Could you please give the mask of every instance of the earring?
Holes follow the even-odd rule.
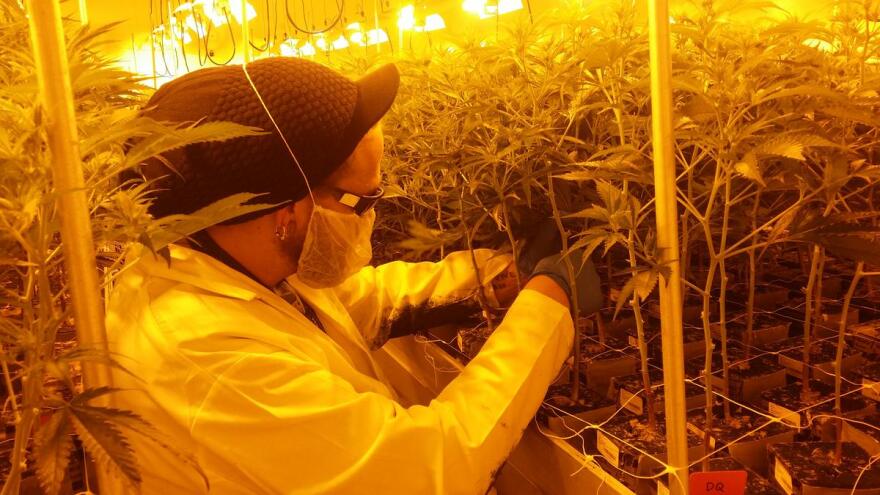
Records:
[[[276,227],[274,234],[280,241],[284,241],[287,237],[288,233],[288,229],[286,225],[282,225],[284,226],[280,226]]]

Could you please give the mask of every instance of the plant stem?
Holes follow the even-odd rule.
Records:
[[[573,374],[571,393],[571,398],[573,402],[578,403],[580,398],[581,338],[578,322],[579,316],[578,297],[576,280],[574,268],[568,255],[568,237],[567,232],[562,222],[561,215],[557,205],[553,180],[552,173],[548,173],[548,194],[557,228],[561,235],[563,259],[568,274],[571,293],[571,307],[574,325],[574,336],[572,374]],[[604,345],[604,341],[600,336],[600,343]]]
[[[859,261],[857,264],[854,275],[844,299],[841,318],[839,323],[835,367],[835,390],[834,413],[837,418],[835,453],[834,461],[835,465],[839,465],[842,457],[842,430],[843,426],[841,400],[843,354],[845,345],[845,339],[847,320],[845,316],[849,309],[854,293],[863,273],[864,262]]]
[[[748,258],[748,288],[746,314],[745,347],[745,366],[749,366],[754,340],[754,304],[756,288],[756,247],[758,236],[752,237],[752,248],[747,252]],[[761,190],[759,189],[756,196],[752,212],[752,232],[757,228],[757,216],[760,203]]]
[[[647,425],[649,432],[656,432],[656,419],[654,399],[648,364],[648,351],[644,328],[644,322],[642,316],[638,291],[634,289],[631,301],[636,327],[641,366],[641,372],[644,390],[648,425]],[[636,259],[633,244],[634,235],[631,229],[628,234],[628,246],[630,267],[634,269],[636,266]]]
[[[704,364],[705,388],[705,420],[704,451],[707,458],[703,460],[702,471],[708,471],[709,467],[708,456],[711,451],[709,430],[711,430],[713,423],[713,410],[714,396],[712,372],[712,362],[713,352],[711,326],[710,320],[711,296],[711,288],[714,281],[714,275],[717,268],[717,262],[714,254],[711,258],[702,297],[702,319],[706,348]]]
[[[820,253],[820,247],[814,243],[812,252],[810,269],[806,291],[806,299],[805,308],[802,365],[802,397],[804,401],[808,401],[810,397],[810,388],[809,384],[810,372],[809,366],[811,351],[812,301],[814,293],[816,275],[817,275]]]
[[[727,241],[730,213],[730,187],[732,179],[729,174],[725,176],[722,230],[719,251],[719,273],[720,277],[719,308],[719,319],[722,365],[722,402],[725,421],[729,421],[731,417],[730,410],[730,404],[728,399],[730,386],[726,320],[726,294],[728,279],[726,268],[726,255],[725,250]]]
[[[26,461],[25,454],[30,437],[31,432],[36,418],[36,412],[34,408],[25,408],[16,424],[14,442],[10,458],[11,467],[3,486],[0,495],[11,495],[19,493],[19,489],[21,477],[26,468]]]
[[[511,227],[509,207],[506,201],[502,196],[501,204],[504,217],[505,230],[511,247],[513,259],[514,267],[519,267],[519,257],[515,240]],[[522,290],[522,286],[521,275],[518,268],[514,270],[516,279],[517,289],[518,292]]]

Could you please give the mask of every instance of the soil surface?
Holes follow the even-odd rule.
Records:
[[[842,461],[838,464],[834,464],[834,452],[835,444],[831,442],[797,442],[776,444],[769,447],[771,454],[787,468],[793,479],[803,485],[827,488],[852,488],[864,469],[864,473],[859,481],[858,488],[880,488],[880,463],[876,463],[869,469],[865,470],[869,460],[869,455],[855,444],[848,442],[844,442]]]
[[[748,441],[759,440],[787,432],[791,430],[786,426],[762,416],[743,409],[732,411],[731,418],[725,420],[723,416],[723,409],[715,406],[712,426],[709,431],[711,436],[717,440],[719,444],[726,444],[736,441]],[[688,424],[692,425],[701,431],[705,431],[705,415],[703,411],[693,411],[688,416]],[[748,437],[742,438],[747,433]]]

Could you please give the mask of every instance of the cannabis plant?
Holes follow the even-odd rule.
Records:
[[[41,108],[25,12],[16,1],[0,3],[0,120],[0,258],[0,357],[5,391],[4,422],[14,424],[15,434],[2,494],[18,493],[22,475],[33,468],[45,493],[60,492],[76,438],[101,465],[135,489],[141,479],[136,459],[125,437],[131,431],[153,439],[187,464],[196,463],[189,454],[176,451],[169,440],[134,412],[109,407],[105,400],[114,390],[109,384],[91,383],[84,389],[79,371],[83,365],[118,366],[111,355],[77,345],[72,336],[75,327],[63,265],[64,239],[60,238],[59,221],[51,175],[51,156],[47,144],[46,115]],[[169,126],[137,116],[137,108],[147,96],[135,77],[120,71],[98,53],[108,28],[88,29],[67,22],[66,34],[81,153],[96,250],[102,254],[102,284],[108,285],[122,261],[119,254],[127,243],[141,242],[160,254],[167,243],[239,212],[234,206],[249,198],[233,198],[191,217],[177,217],[156,221],[147,214],[148,200],[145,183],[119,181],[121,173],[165,152],[195,142],[252,135],[255,130],[230,124],[191,126]]]

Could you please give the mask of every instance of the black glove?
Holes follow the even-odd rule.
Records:
[[[536,228],[533,235],[526,240],[518,257],[518,265],[517,267],[521,275],[527,276],[531,275],[539,261],[549,256],[560,253],[562,249],[562,245],[561,236],[555,222],[551,219],[544,219]]]
[[[579,249],[570,253],[568,257],[572,264],[575,274],[575,286],[577,287],[578,305],[579,310],[582,315],[592,314],[601,309],[603,298],[601,292],[599,277],[592,261],[588,259],[583,259],[583,250]],[[548,276],[558,283],[568,295],[570,301],[572,301],[572,285],[569,281],[568,271],[564,260],[560,253],[540,259],[529,279],[538,275]]]

